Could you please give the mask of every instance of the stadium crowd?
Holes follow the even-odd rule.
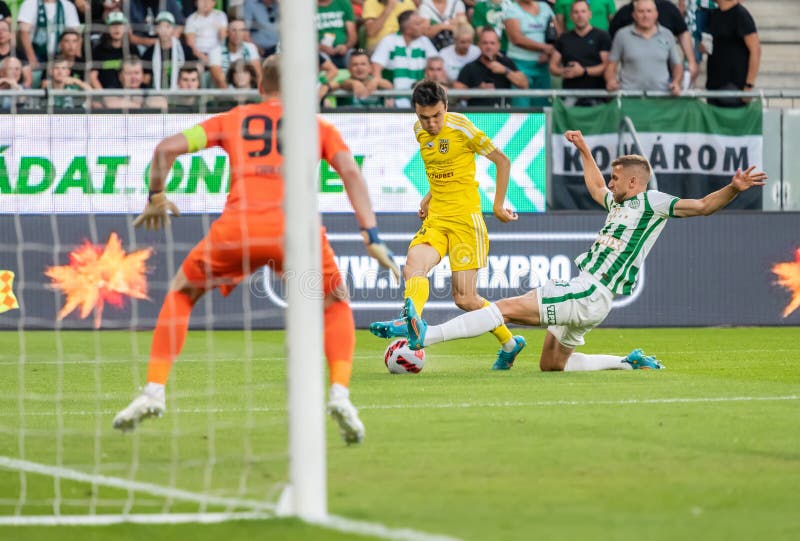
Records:
[[[418,81],[429,77],[455,89],[529,89],[662,90],[677,94],[694,86],[704,57],[708,57],[705,87],[710,90],[753,90],[759,69],[760,45],[754,20],[740,0],[632,0],[628,3],[600,0],[317,0],[316,26],[319,44],[319,96],[326,107],[409,107],[408,99],[375,96],[376,90],[409,89]],[[2,96],[2,89],[65,89],[70,90],[143,89],[143,97],[109,96],[91,100],[91,109],[172,108],[191,111],[199,98],[188,96],[147,96],[146,89],[252,89],[258,86],[260,61],[279,50],[280,0],[0,0],[0,110],[41,106],[39,98]],[[472,106],[545,106],[543,99],[480,97],[462,104]],[[54,105],[59,108],[84,108],[90,105],[79,95],[60,98]],[[605,98],[571,99],[573,105],[591,105]],[[742,100],[721,99],[714,102],[721,106],[742,106]],[[217,101],[217,106],[230,106],[232,97]]]

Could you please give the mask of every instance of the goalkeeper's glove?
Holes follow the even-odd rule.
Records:
[[[175,216],[180,216],[180,212],[175,204],[168,200],[163,192],[150,193],[147,205],[142,213],[133,222],[134,228],[144,224],[147,230],[158,230],[170,223],[169,212]]]
[[[362,229],[361,232],[366,246],[366,250],[369,255],[378,261],[381,266],[389,269],[398,281],[400,281],[400,268],[394,260],[392,251],[380,240],[377,226],[366,229]]]

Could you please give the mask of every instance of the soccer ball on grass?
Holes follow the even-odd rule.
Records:
[[[389,372],[395,374],[415,374],[420,372],[424,366],[425,362],[425,353],[424,349],[416,350],[411,350],[408,346],[408,342],[406,338],[398,338],[391,343],[387,348],[384,356],[385,364]]]

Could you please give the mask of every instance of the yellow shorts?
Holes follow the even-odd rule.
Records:
[[[410,243],[409,248],[421,244],[429,244],[443,257],[449,254],[451,270],[458,271],[484,268],[488,263],[489,238],[482,213],[474,213],[464,215],[452,216],[428,216]]]

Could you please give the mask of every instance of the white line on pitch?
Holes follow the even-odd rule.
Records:
[[[217,523],[234,520],[261,520],[275,517],[261,512],[243,512],[241,513],[183,513],[133,514],[66,515],[28,515],[0,517],[0,526],[101,526],[126,523],[147,524]]]
[[[576,400],[522,401],[482,402],[414,403],[359,405],[358,409],[367,410],[398,409],[446,409],[491,408],[545,407],[556,406],[578,406],[654,404],[676,404],[764,401],[790,401],[800,399],[799,395],[785,395],[783,396],[747,396],[715,397],[678,397],[639,399],[605,400],[590,400],[586,401]],[[247,411],[243,408],[180,408],[172,411],[179,414],[238,413]],[[92,411],[88,410],[64,410],[61,414],[75,416],[104,415],[113,415],[117,410]],[[247,410],[255,413],[286,412],[286,407],[254,407]],[[53,416],[53,411],[25,412],[25,417]],[[0,413],[0,417],[19,417],[18,413],[8,411]]]
[[[0,467],[12,470],[21,471],[123,489],[137,491],[184,501],[249,508],[252,511],[235,513],[187,513],[165,514],[67,515],[58,516],[48,515],[35,515],[0,517],[0,526],[42,525],[46,526],[63,525],[105,525],[131,522],[152,524],[209,523],[231,520],[253,520],[274,519],[275,505],[267,502],[211,496],[163,486],[96,474],[90,474],[67,468],[53,466],[0,455]],[[326,520],[308,521],[318,526],[344,532],[368,535],[399,541],[458,541],[457,538],[424,532],[406,528],[396,529],[377,523],[354,520],[330,514]]]
[[[0,517],[0,526],[100,526],[129,523],[138,524],[183,524],[196,523],[209,524],[237,520],[275,520],[275,515],[258,512],[241,512],[237,513],[173,513],[143,514],[106,514],[84,515],[29,515]],[[330,514],[327,520],[309,521],[310,524],[347,533],[353,533],[400,541],[460,541],[453,537],[428,533],[406,528],[398,529],[390,528],[382,524],[354,520]]]
[[[386,539],[401,541],[458,541],[458,538],[442,535],[428,533],[406,528],[399,529],[391,528],[379,523],[374,523],[354,520],[339,516],[333,515],[329,515],[327,520],[310,523],[347,533],[355,533],[363,535],[369,535]]]
[[[40,474],[54,477],[116,488],[123,490],[132,490],[184,501],[189,501],[204,504],[237,507],[244,507],[257,511],[275,511],[275,505],[265,502],[200,494],[175,488],[98,474],[91,474],[67,468],[37,463],[5,456],[0,456],[0,467],[11,470]]]

